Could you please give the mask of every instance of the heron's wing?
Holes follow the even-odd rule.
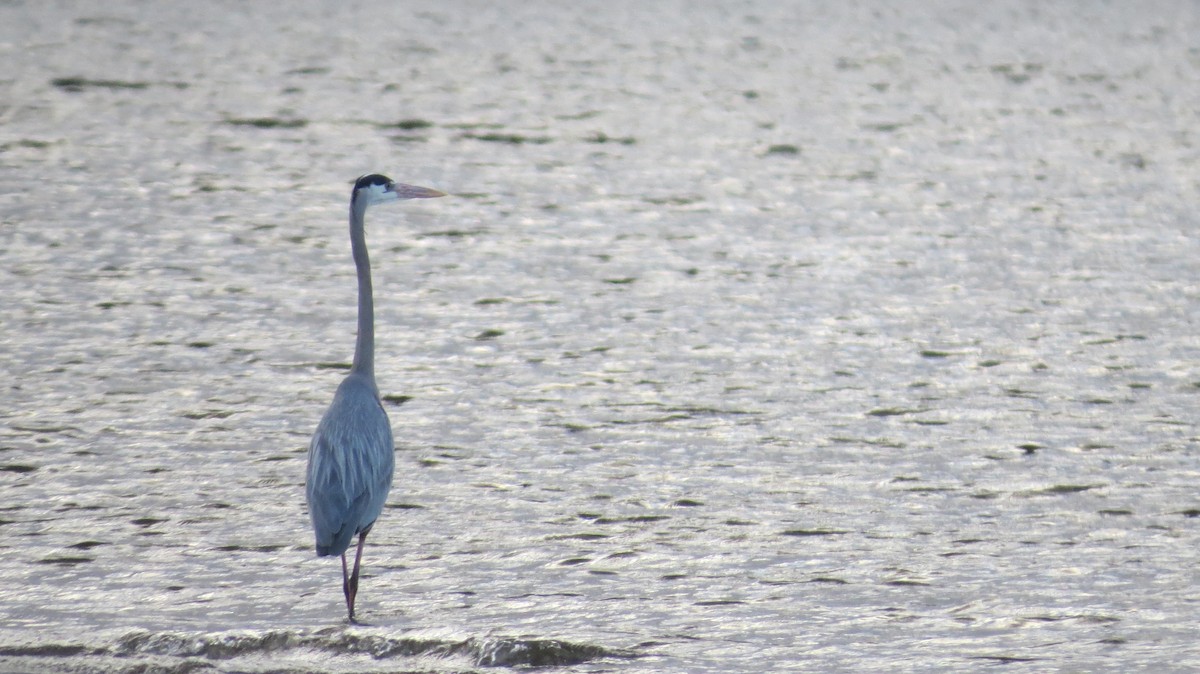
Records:
[[[320,423],[310,445],[306,485],[306,495],[316,538],[318,554],[340,554],[345,551],[354,535],[369,527],[381,512],[391,486],[394,467],[394,443],[389,421],[375,395],[343,386]]]

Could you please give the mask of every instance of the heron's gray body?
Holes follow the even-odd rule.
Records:
[[[339,386],[332,403],[324,415],[311,441],[306,483],[306,493],[319,556],[341,555],[347,550],[355,535],[368,532],[381,512],[392,485],[394,466],[394,443],[389,420],[380,402],[375,382],[368,376],[352,372]]]

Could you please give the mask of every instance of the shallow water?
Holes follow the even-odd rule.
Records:
[[[941,2],[902,11],[882,3],[682,3],[499,7],[469,2],[342,6],[314,1],[283,6],[2,3],[0,16],[0,289],[6,295],[0,333],[0,671],[471,671],[496,666],[555,666],[561,671],[963,671],[1004,664],[1005,671],[1196,670],[1200,363],[1197,210],[1200,9],[1176,3],[1125,5]],[[370,212],[367,231],[375,269],[379,380],[397,436],[397,488],[369,543],[358,611],[369,626],[345,624],[337,562],[313,557],[302,488],[306,442],[352,355],[355,295],[344,222],[350,179],[374,170],[454,195]]]

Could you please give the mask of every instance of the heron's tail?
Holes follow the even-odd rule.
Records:
[[[319,536],[316,541],[316,548],[317,556],[321,557],[342,555],[350,546],[354,533],[354,527],[346,525],[324,541],[323,542]]]

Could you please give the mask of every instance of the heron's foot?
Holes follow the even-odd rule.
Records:
[[[355,617],[355,607],[358,585],[358,581],[357,577],[351,577],[344,586],[345,595],[349,621],[353,624],[360,624]]]

